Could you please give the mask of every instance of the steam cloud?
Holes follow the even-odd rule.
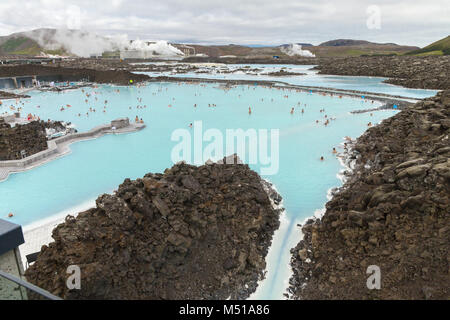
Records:
[[[308,57],[315,57],[315,55],[311,52],[308,50],[303,50],[301,45],[295,44],[291,44],[286,47],[282,47],[281,50],[284,53],[290,56],[299,55],[299,56]]]
[[[122,50],[137,50],[150,52],[154,55],[172,56],[183,55],[183,53],[179,50],[165,41],[159,41],[149,44],[143,40],[139,40],[130,41],[126,35],[110,37],[103,37],[93,33],[76,30],[59,30],[41,29],[25,33],[25,35],[36,41],[39,45],[47,50],[62,50],[80,57],[88,57],[93,54],[100,55],[104,52]]]
[[[174,56],[175,55],[184,55],[182,51],[167,43],[167,41],[160,40],[155,43],[147,44],[147,42],[138,39],[134,41],[130,44],[122,46],[126,49],[130,50],[151,51],[156,55]],[[126,42],[129,43],[127,39]],[[121,43],[124,44],[124,42]]]

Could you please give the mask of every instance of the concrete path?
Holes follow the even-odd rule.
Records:
[[[9,172],[10,174],[12,168],[7,167],[5,168],[0,167],[0,181],[2,181],[6,179],[9,175]]]

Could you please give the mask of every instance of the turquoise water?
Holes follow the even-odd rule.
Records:
[[[71,144],[71,154],[24,173],[13,174],[5,181],[0,184],[0,217],[4,218],[10,212],[16,214],[10,221],[26,226],[96,198],[99,194],[112,192],[126,178],[138,178],[149,172],[161,172],[172,166],[171,152],[176,143],[171,140],[172,131],[182,128],[189,129],[189,123],[202,120],[204,129],[216,128],[223,132],[227,129],[280,129],[279,173],[264,178],[274,183],[283,197],[286,210],[286,232],[279,235],[275,251],[270,258],[268,279],[258,293],[258,298],[273,299],[282,298],[288,275],[289,251],[296,243],[299,232],[296,225],[312,215],[326,203],[327,190],[342,184],[336,175],[342,168],[332,151],[333,146],[339,150],[345,136],[357,137],[366,130],[368,122],[376,123],[395,114],[394,110],[360,114],[349,114],[353,110],[375,107],[377,103],[356,98],[342,98],[257,86],[239,86],[227,91],[216,84],[151,83],[143,87],[119,87],[105,86],[84,89],[91,95],[86,103],[86,94],[79,90],[56,93],[31,92],[31,99],[21,100],[22,114],[34,113],[42,119],[55,119],[73,122],[81,132],[120,117],[143,118],[148,127],[140,132],[122,135],[109,135],[98,139]],[[13,101],[3,102],[0,113],[8,110]],[[327,126],[323,125],[324,114],[335,119]],[[256,164],[251,168],[259,172],[260,166]],[[72,105],[61,112],[61,106]],[[295,113],[291,116],[290,109],[295,106]],[[252,106],[252,115],[248,114],[248,107]],[[326,161],[318,160],[323,155]],[[325,114],[319,111],[325,107]],[[217,107],[207,107],[213,103]],[[89,112],[91,107],[97,112]],[[105,99],[107,108],[104,114]],[[302,107],[306,113],[300,113]]]
[[[388,78],[378,77],[365,77],[324,75],[320,75],[314,70],[310,70],[315,66],[311,65],[251,65],[251,69],[263,69],[257,75],[240,72],[226,74],[216,73],[214,68],[205,68],[213,71],[208,74],[191,72],[184,74],[171,75],[168,71],[163,75],[179,77],[214,78],[218,79],[241,80],[264,80],[281,81],[296,85],[310,86],[363,91],[377,93],[382,93],[399,96],[422,99],[428,97],[433,96],[438,92],[435,90],[415,89],[411,89],[385,83],[382,82]],[[283,66],[287,71],[299,73],[306,73],[306,75],[300,76],[288,76],[278,77],[263,75],[267,73],[279,71]],[[236,65],[226,65],[231,70],[235,70],[247,66],[238,64]],[[158,76],[162,73],[152,73],[140,72],[152,76]]]

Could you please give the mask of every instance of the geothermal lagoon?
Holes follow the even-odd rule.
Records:
[[[8,111],[10,106],[21,107],[21,115],[35,114],[42,120],[50,119],[72,122],[80,133],[119,118],[128,117],[132,122],[137,117],[144,120],[147,126],[143,131],[121,135],[109,135],[96,139],[72,144],[70,154],[23,173],[11,174],[8,179],[0,183],[0,213],[14,212],[14,216],[10,221],[21,225],[28,229],[93,206],[96,198],[103,193],[111,193],[127,178],[136,179],[150,172],[162,172],[173,165],[172,152],[177,143],[172,137],[174,132],[181,129],[194,132],[198,123],[202,124],[202,134],[209,129],[217,129],[225,135],[227,129],[279,130],[279,143],[278,172],[261,176],[272,182],[283,198],[284,214],[267,259],[268,265],[267,279],[262,282],[253,298],[264,299],[281,299],[288,286],[290,251],[299,241],[297,224],[318,213],[324,208],[329,190],[343,184],[338,175],[343,168],[333,149],[341,153],[345,136],[356,138],[365,132],[369,122],[375,124],[396,114],[396,109],[354,114],[350,111],[379,107],[381,103],[356,96],[323,95],[319,93],[298,90],[281,86],[245,85],[227,86],[222,83],[150,82],[140,86],[121,87],[105,85],[65,91],[60,93],[33,91],[27,93],[32,98],[6,101],[0,107],[0,113]],[[275,80],[297,85],[319,86],[397,95],[412,98],[422,98],[434,95],[437,91],[408,89],[382,83],[383,78],[320,76],[303,66],[285,66],[297,71],[306,72],[307,76],[273,77],[241,73],[221,74],[185,74],[176,76],[219,79],[260,80]],[[251,66],[272,71],[284,66],[262,66]],[[263,165],[250,163],[250,167],[261,174]],[[247,159],[247,149],[240,156]],[[330,122],[326,127],[323,122],[331,118]]]

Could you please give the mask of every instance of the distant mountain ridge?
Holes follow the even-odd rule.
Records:
[[[361,56],[366,55],[370,56],[375,55],[401,55],[411,51],[419,49],[420,47],[399,45],[394,43],[377,43],[364,40],[350,39],[336,39],[320,43],[322,44],[307,49],[311,51],[317,56],[322,57],[335,57],[340,56],[344,57],[349,56]]]
[[[27,55],[35,55],[40,54],[42,48],[40,46],[37,42],[27,37],[18,35],[14,36],[0,37],[0,54],[6,55],[13,54],[18,55],[22,54]]]
[[[310,43],[296,43],[294,44],[301,45],[303,47],[311,47],[314,45]],[[279,47],[286,47],[292,45],[290,44],[284,44]]]
[[[63,30],[43,28],[29,31],[15,33],[8,36],[0,37],[0,55],[11,55],[34,56],[44,54],[48,54],[68,56],[80,56],[89,57],[89,53],[96,54],[98,52],[91,52],[97,47],[108,48],[107,52],[118,50],[106,37],[96,35],[88,32],[76,30]],[[364,40],[342,39],[338,39],[325,42],[317,46],[307,43],[295,43],[310,51],[318,57],[327,57],[373,55],[392,55],[403,54],[421,49],[419,47],[409,46],[403,46],[392,43],[375,43]],[[195,52],[205,54],[211,57],[217,57],[230,55],[234,55],[240,57],[262,57],[285,56],[283,49],[289,46],[289,44],[284,44],[280,46],[249,46],[232,44],[228,45],[199,45],[191,44],[190,47],[195,48]],[[80,46],[73,46],[74,41],[86,47],[83,52],[77,51]]]
[[[320,44],[319,46],[351,46],[372,45],[381,45],[398,46],[397,44],[393,43],[377,43],[371,42],[364,40],[343,39],[342,39],[338,39],[334,40],[331,40]]]
[[[69,52],[65,49],[63,45],[54,38],[58,31],[58,29],[42,28],[29,31],[14,33],[10,35],[0,37],[0,54],[7,55],[21,55],[34,56],[42,54],[40,53],[49,54],[69,55]]]

